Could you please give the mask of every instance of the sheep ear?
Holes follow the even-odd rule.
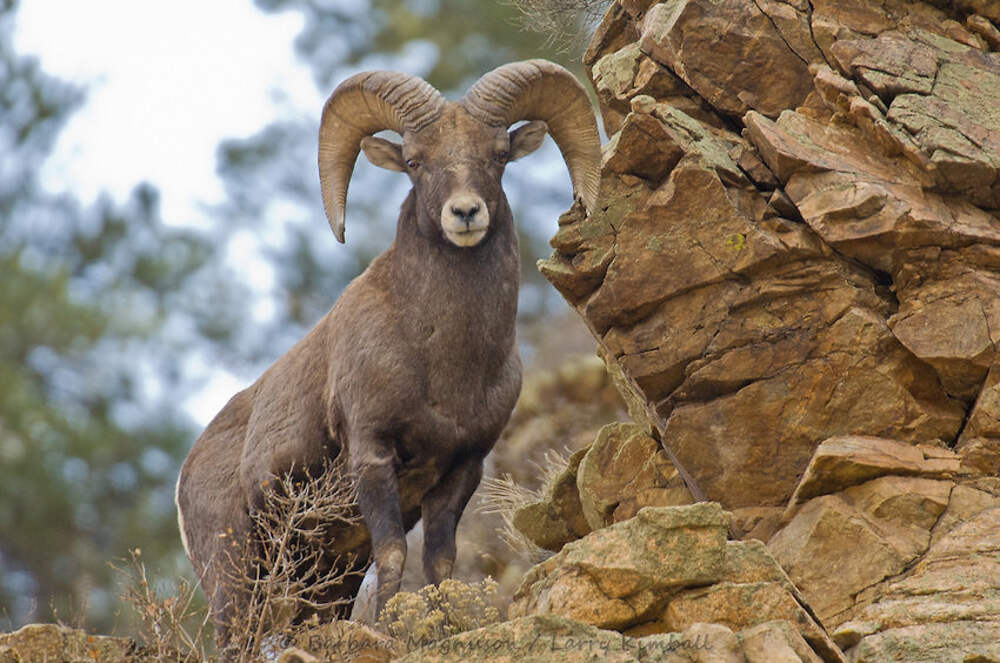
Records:
[[[402,172],[406,172],[406,166],[402,156],[402,146],[388,140],[372,136],[361,139],[361,147],[367,159],[374,165],[385,169]]]
[[[547,124],[543,121],[536,120],[527,123],[509,133],[510,149],[508,160],[512,161],[516,160],[533,152],[540,147],[548,130]]]

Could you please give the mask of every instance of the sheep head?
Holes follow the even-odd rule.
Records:
[[[595,118],[585,91],[572,74],[559,66],[541,59],[504,65],[484,75],[459,102],[447,102],[436,89],[418,77],[392,72],[366,72],[349,78],[334,91],[324,107],[320,130],[319,167],[325,210],[336,238],[343,243],[346,191],[358,152],[363,149],[368,159],[378,166],[407,173],[413,183],[419,209],[418,222],[431,223],[451,243],[462,248],[479,244],[487,235],[502,195],[500,182],[505,164],[538,149],[547,130],[553,136],[568,166],[575,193],[589,210],[594,204],[599,179],[600,145]],[[372,135],[388,128],[403,137],[402,145]],[[508,132],[510,126],[524,119],[530,122]]]

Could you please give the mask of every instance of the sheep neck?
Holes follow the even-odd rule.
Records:
[[[399,290],[396,294],[400,321],[410,327],[425,349],[427,360],[439,367],[451,365],[464,372],[472,365],[483,371],[484,378],[489,379],[502,370],[514,345],[520,259],[517,238],[510,209],[505,198],[501,198],[490,233],[479,245],[469,248],[455,247],[440,235],[423,230],[437,225],[415,216],[424,213],[416,203],[412,191],[404,203],[397,228],[397,235],[389,256],[396,277],[393,282]]]

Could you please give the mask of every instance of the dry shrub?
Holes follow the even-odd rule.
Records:
[[[332,527],[358,527],[361,520],[356,508],[356,485],[347,478],[342,462],[329,462],[318,472],[293,472],[273,481],[262,508],[253,514],[254,533],[247,541],[232,541],[232,551],[224,558],[225,579],[240,602],[228,624],[229,641],[221,652],[212,656],[207,645],[208,611],[193,608],[194,587],[182,580],[175,595],[162,595],[153,588],[137,551],[133,552],[130,569],[119,569],[128,583],[123,597],[142,618],[145,647],[149,660],[191,663],[220,660],[242,663],[274,658],[301,629],[337,615],[338,609],[353,599],[336,596],[336,591],[348,577],[363,574],[364,565],[351,553],[332,557],[327,551]],[[232,537],[232,532],[221,532],[220,538]]]
[[[432,644],[461,633],[501,622],[501,615],[497,606],[497,583],[488,577],[479,583],[470,585],[453,579],[446,579],[437,586],[429,585],[414,593],[400,592],[390,599],[379,617],[379,628],[402,643],[408,652]]]
[[[233,547],[241,553],[229,556],[226,578],[241,599],[228,626],[230,637],[224,652],[227,659],[242,662],[279,651],[305,626],[334,618],[354,597],[338,597],[338,590],[349,577],[362,575],[366,566],[351,553],[331,556],[328,551],[333,529],[361,527],[361,518],[357,508],[356,484],[345,469],[343,461],[326,463],[318,472],[290,472],[274,482],[266,494],[264,507],[252,514],[254,536],[243,545]]]

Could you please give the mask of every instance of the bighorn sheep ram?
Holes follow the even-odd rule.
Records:
[[[520,361],[514,340],[520,262],[517,235],[501,179],[506,164],[537,149],[549,131],[567,163],[576,196],[592,210],[599,182],[600,144],[595,118],[585,90],[566,69],[541,59],[504,65],[483,76],[459,102],[449,102],[427,82],[410,75],[380,71],[357,74],[339,85],[324,106],[319,136],[319,170],[326,213],[336,238],[343,243],[346,193],[359,148],[376,166],[407,173],[413,185],[401,208],[394,243],[347,287],[329,313],[252,385],[234,396],[197,439],[180,472],[176,495],[182,539],[211,605],[214,620],[224,641],[226,617],[239,604],[213,560],[222,555],[227,538],[251,535],[251,513],[261,505],[268,481],[294,469],[314,468],[342,453],[357,484],[358,508],[366,526],[330,545],[351,547],[364,561],[373,553],[377,571],[376,602],[379,610],[399,588],[406,551],[405,533],[422,517],[425,531],[424,569],[428,582],[437,583],[450,576],[456,553],[456,524],[481,478],[483,462],[509,418],[520,389]],[[388,128],[402,135],[402,145],[372,135]],[[360,580],[346,581],[340,596],[354,599]],[[530,122],[508,132],[510,126],[525,119]]]

